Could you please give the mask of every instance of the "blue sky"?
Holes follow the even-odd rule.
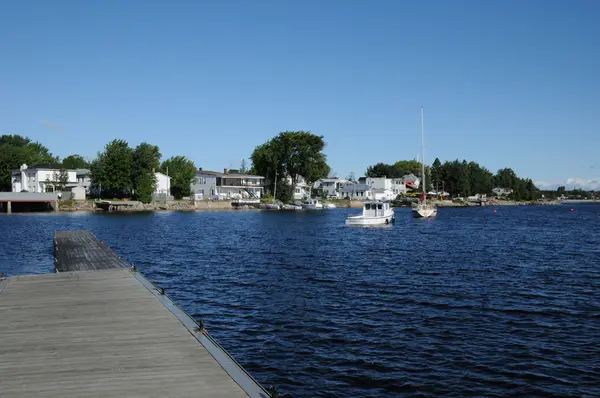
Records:
[[[354,0],[280,1],[32,1],[3,1],[0,24],[0,132],[24,134],[47,145],[53,153],[64,156],[75,152],[92,158],[112,138],[124,138],[133,146],[143,141],[159,145],[164,157],[183,154],[205,169],[235,168],[258,145],[284,130],[308,130],[326,136],[328,160],[337,176],[362,175],[369,164],[416,158],[420,147],[420,106],[425,106],[426,160],[473,159],[493,171],[510,166],[520,175],[550,186],[570,180],[600,188],[600,131],[600,54],[598,45],[600,2],[551,0],[360,1]]]

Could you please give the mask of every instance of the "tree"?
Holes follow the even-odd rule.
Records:
[[[22,164],[26,164],[30,166],[42,163],[55,163],[58,159],[53,156],[47,148],[38,142],[32,142],[29,138],[16,135],[2,135],[0,138],[0,191],[12,191],[12,175],[11,170],[20,168]]]
[[[191,195],[191,184],[195,182],[196,168],[193,162],[184,156],[175,156],[164,161],[161,166],[161,172],[168,174],[171,178],[171,182],[170,186],[172,195],[177,199]]]
[[[326,160],[326,155],[322,152],[325,146],[323,136],[318,136],[309,132],[301,131],[285,131],[263,144],[256,147],[251,156],[254,172],[265,177],[267,186],[273,191],[275,176],[277,172],[279,180],[285,180],[284,176],[291,179],[291,192],[294,191],[299,176],[304,177],[308,184],[328,175],[331,170]],[[279,188],[278,182],[277,199],[284,199],[284,190]]]
[[[65,157],[62,161],[62,167],[66,169],[86,169],[90,166],[89,165],[82,156],[75,154]]]
[[[156,179],[155,172],[159,169],[161,156],[159,147],[143,142],[134,149],[132,155],[132,182],[134,198],[144,203],[150,203],[156,186]]]
[[[356,182],[355,172],[351,172],[347,177],[346,179],[351,182]]]
[[[441,189],[441,162],[439,158],[436,158],[432,164],[431,169],[431,177],[432,183],[436,186],[436,190],[437,190],[439,186]]]
[[[46,192],[62,192],[69,181],[68,171],[64,168],[59,171],[54,171],[52,175],[52,179],[48,178],[46,180]],[[52,191],[49,190],[51,187]]]
[[[242,159],[240,165],[239,173],[244,174],[248,173],[248,168],[245,159]]]
[[[132,179],[132,171],[133,151],[125,140],[115,139],[105,146],[104,152],[99,153],[97,159],[94,160],[90,166],[92,184],[101,189],[106,196],[123,197],[130,195],[133,186]]]

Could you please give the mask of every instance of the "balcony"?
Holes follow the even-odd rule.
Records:
[[[240,179],[222,178],[220,186],[227,187],[233,187],[256,188],[260,188],[263,186],[260,180],[256,181],[249,181],[242,179]]]

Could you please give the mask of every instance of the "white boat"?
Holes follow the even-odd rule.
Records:
[[[308,210],[318,210],[323,209],[323,204],[316,199],[308,199],[308,200],[302,203],[302,208]]]
[[[282,209],[285,210],[301,210],[303,209],[301,205],[291,204],[285,204],[287,205],[283,205]]]
[[[323,205],[325,209],[335,209],[336,207],[336,205],[332,203],[324,203]]]
[[[363,211],[362,215],[354,216],[348,216],[346,220],[346,224],[353,225],[383,225],[393,223],[395,220],[395,213],[388,202],[374,201],[366,201],[363,205]]]
[[[422,194],[416,206],[412,207],[412,213],[414,217],[421,218],[434,218],[437,214],[437,207],[433,205],[427,203],[426,192],[425,162],[424,149],[424,124],[423,109],[421,106],[421,147],[422,179],[421,184],[422,190]]]

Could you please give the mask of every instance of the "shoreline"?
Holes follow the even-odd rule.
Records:
[[[173,201],[172,203],[162,204],[142,204],[140,203],[130,207],[125,207],[118,211],[110,211],[111,213],[134,212],[152,212],[175,211],[189,212],[204,211],[244,211],[265,210],[265,204],[262,203],[256,207],[252,206],[233,206],[230,201],[204,201],[200,202],[186,201]],[[566,203],[559,201],[537,201],[533,202],[521,201],[497,200],[491,200],[482,204],[475,202],[430,201],[431,203],[441,208],[474,207],[527,206],[561,205]],[[87,201],[66,201],[59,203],[57,212],[97,212],[102,213],[107,211],[96,207],[95,202]],[[339,208],[362,208],[362,201],[333,200],[328,203],[333,203]],[[400,208],[410,208],[411,204],[394,204],[393,207]],[[591,203],[597,203],[599,202],[589,201]]]

